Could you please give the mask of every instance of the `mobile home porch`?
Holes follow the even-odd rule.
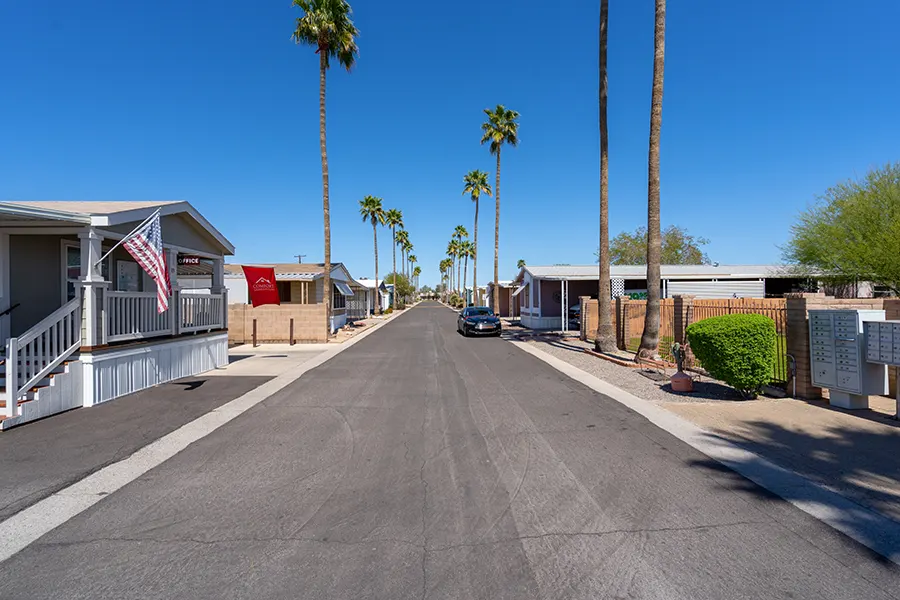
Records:
[[[81,202],[52,202],[48,203],[0,203],[0,342],[3,348],[0,365],[0,424],[3,428],[73,408],[92,405],[166,381],[202,372],[227,363],[227,295],[223,280],[224,255],[233,253],[233,247],[187,203]],[[100,262],[100,258],[144,219],[159,208],[165,257],[173,290],[167,311],[158,313],[156,285],[121,246]],[[182,291],[178,284],[178,265],[186,257],[206,265],[213,275],[209,289]]]

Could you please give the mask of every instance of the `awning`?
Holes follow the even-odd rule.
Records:
[[[338,290],[343,296],[353,296],[355,295],[353,291],[346,282],[337,280],[333,282],[335,286]]]
[[[527,283],[526,285],[520,286],[512,295],[512,297],[515,297],[521,293],[527,286]]]

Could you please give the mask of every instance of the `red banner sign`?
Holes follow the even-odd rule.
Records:
[[[280,300],[276,282],[274,268],[254,267],[242,266],[242,267],[248,287],[249,297],[253,307],[271,304],[280,305]]]

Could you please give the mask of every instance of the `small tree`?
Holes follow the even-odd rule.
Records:
[[[826,191],[815,204],[802,213],[791,231],[791,238],[784,250],[784,260],[794,265],[798,273],[822,279],[835,287],[865,281],[886,287],[900,296],[900,163],[890,164],[871,170],[864,178],[840,183]]]
[[[710,260],[702,247],[709,243],[708,239],[692,235],[684,228],[670,224],[662,233],[662,241],[661,264],[674,265],[692,265],[709,264]],[[612,265],[645,265],[647,242],[647,228],[642,226],[637,228],[634,232],[620,232],[610,243],[610,259]],[[599,257],[599,252],[595,252],[595,256]]]
[[[412,294],[413,290],[412,286],[408,278],[403,274],[392,272],[385,276],[384,282],[389,285],[393,285],[394,302],[393,306],[396,308],[402,308],[403,305],[401,299],[406,297]]]

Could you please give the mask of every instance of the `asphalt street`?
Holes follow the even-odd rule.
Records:
[[[789,598],[874,600],[900,597],[900,570],[872,552],[729,471],[710,467],[703,455],[626,408],[572,380],[501,338],[466,339],[456,333],[454,312],[427,302],[409,311],[250,410],[0,564],[0,599],[19,599],[231,599],[502,599],[561,598],[736,599]]]

